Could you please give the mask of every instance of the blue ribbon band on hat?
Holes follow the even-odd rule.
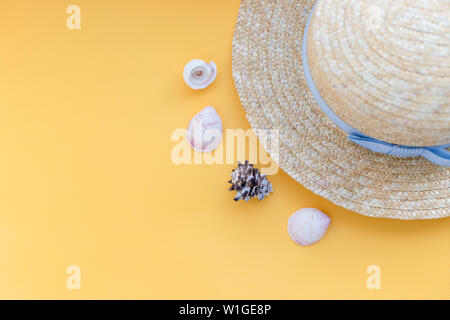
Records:
[[[421,156],[427,159],[431,162],[438,165],[448,167],[450,166],[450,152],[445,149],[450,148],[450,144],[446,145],[429,147],[420,147],[406,146],[393,144],[375,139],[364,134],[353,128],[340,118],[328,105],[320,94],[312,77],[308,61],[307,48],[308,31],[315,5],[314,5],[308,18],[305,28],[303,39],[302,59],[304,72],[307,84],[314,98],[321,109],[337,126],[348,134],[348,139],[353,142],[361,146],[374,152],[380,153],[396,157],[404,158],[417,157]]]

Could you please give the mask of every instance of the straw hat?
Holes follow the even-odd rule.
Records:
[[[278,130],[280,137],[278,160],[280,167],[305,187],[339,205],[367,216],[402,219],[430,219],[450,216],[450,101],[450,2],[446,0],[317,0],[243,0],[239,12],[233,40],[233,74],[237,90],[249,121],[254,129]],[[269,153],[274,153],[266,139],[260,139]]]

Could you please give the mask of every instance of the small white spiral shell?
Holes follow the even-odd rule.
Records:
[[[184,68],[183,77],[187,85],[193,89],[204,89],[214,82],[216,78],[217,74],[217,65],[213,62],[209,63],[209,64],[202,60],[198,59],[194,59],[189,62]]]

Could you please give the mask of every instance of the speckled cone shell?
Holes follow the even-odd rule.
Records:
[[[242,0],[236,24],[233,43],[233,74],[236,88],[250,124],[258,134],[258,129],[278,130],[280,139],[277,157],[279,166],[302,185],[338,205],[366,216],[401,219],[431,219],[450,217],[450,168],[438,166],[421,157],[413,158],[398,158],[373,152],[357,145],[322,112],[310,92],[304,76],[302,61],[302,42],[305,25],[315,1],[311,0]],[[312,18],[311,32],[310,65],[319,89],[324,90],[328,102],[345,120],[354,119],[351,124],[362,131],[392,141],[432,144],[447,141],[450,131],[450,2],[439,0],[401,0],[395,1],[367,0],[319,0],[316,8],[321,15]],[[271,146],[261,138],[262,145],[269,151]],[[379,125],[385,119],[384,126]]]
[[[208,106],[197,114],[194,117],[189,124],[186,134],[186,138],[194,150],[201,152],[211,152],[219,146],[222,140],[223,134],[223,127],[221,119],[217,112],[212,106]]]
[[[292,240],[299,245],[304,246],[308,246],[313,244],[319,241],[325,234],[329,226],[330,222],[330,218],[325,214],[317,209],[309,208],[305,208],[298,211],[291,216],[288,222],[288,232]]]

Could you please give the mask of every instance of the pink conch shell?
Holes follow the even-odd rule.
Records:
[[[311,245],[319,241],[325,234],[329,226],[330,222],[330,218],[325,214],[317,209],[309,208],[305,208],[298,211],[291,216],[288,222],[288,232],[292,240],[298,244],[298,245],[305,246]]]
[[[194,150],[201,152],[210,152],[217,148],[221,142],[223,135],[223,128],[221,118],[212,106],[208,106],[197,114],[191,121],[186,134],[186,138]]]
[[[194,89],[204,89],[210,85],[216,79],[217,73],[217,68],[216,64],[212,61],[209,65],[204,60],[194,59],[187,64],[184,69],[183,76],[184,80],[188,86]]]

